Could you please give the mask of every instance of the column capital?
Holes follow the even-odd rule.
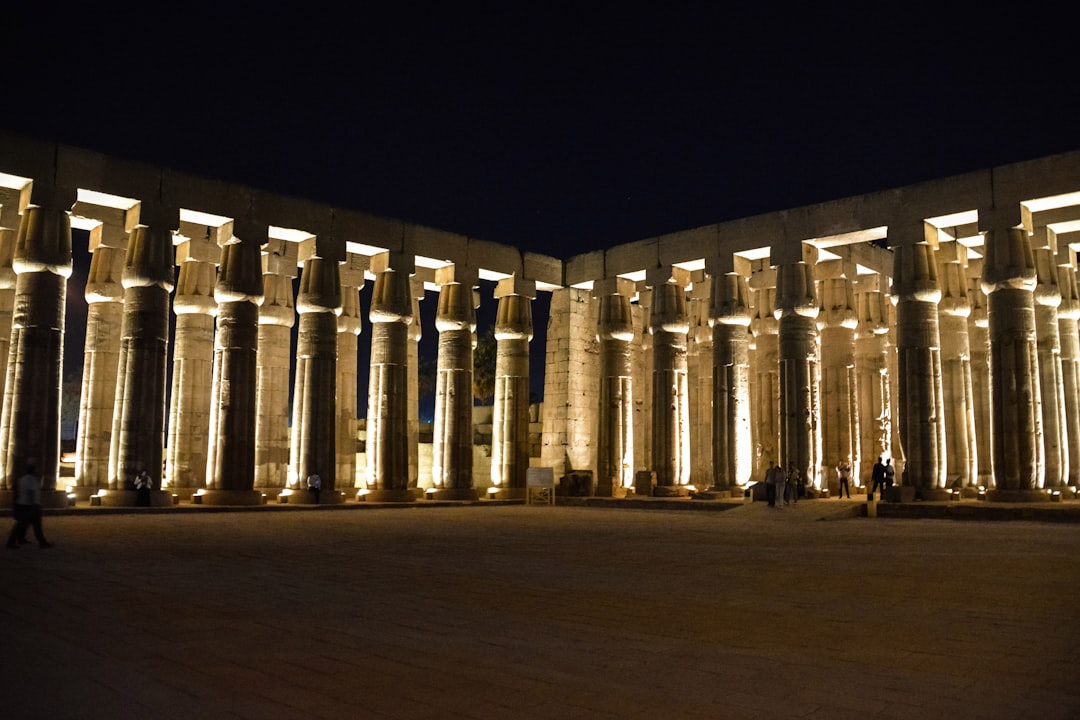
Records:
[[[616,277],[611,277],[594,281],[592,291],[592,298],[599,298],[611,295],[620,295],[631,299],[637,292],[636,283],[626,278]]]
[[[646,285],[651,288],[656,288],[666,284],[672,284],[684,289],[688,287],[691,283],[691,275],[690,271],[679,267],[669,265],[646,270]]]
[[[458,264],[452,263],[435,270],[435,283],[441,287],[448,284],[455,283],[467,286],[470,288],[477,287],[479,283],[479,273],[478,269],[464,264]]]

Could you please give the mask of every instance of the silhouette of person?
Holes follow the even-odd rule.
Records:
[[[16,480],[15,484],[14,513],[15,525],[10,533],[6,547],[10,549],[18,549],[20,543],[27,542],[25,538],[28,525],[33,527],[35,537],[41,549],[51,548],[52,544],[45,539],[42,527],[41,496],[41,480],[36,474],[36,468],[32,464],[27,466],[25,473]]]
[[[874,465],[872,471],[872,485],[869,495],[871,500],[877,490],[880,487],[883,494],[886,480],[886,467],[882,462],[883,458],[879,456],[878,460]]]
[[[136,477],[134,483],[137,495],[136,500],[136,505],[140,507],[150,507],[151,503],[151,492],[152,484],[149,475],[145,469],[139,472]]]
[[[314,504],[320,504],[321,484],[321,478],[317,472],[312,472],[308,477],[308,487],[314,498]]]

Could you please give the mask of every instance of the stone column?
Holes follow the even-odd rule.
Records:
[[[256,362],[256,399],[254,488],[269,498],[278,498],[287,487],[297,488],[296,476],[290,477],[290,392],[292,353],[292,329],[295,323],[294,282],[297,273],[298,244],[274,238],[269,241],[262,255],[263,301],[259,308]],[[305,486],[302,495],[308,494]]]
[[[354,496],[358,486],[357,469],[357,436],[358,354],[357,339],[362,330],[360,292],[364,284],[364,271],[368,264],[367,257],[347,252],[346,259],[339,269],[342,288],[342,314],[338,317],[337,404],[337,468],[336,483],[338,490]]]
[[[980,439],[976,436],[968,322],[971,310],[967,279],[967,255],[965,246],[955,241],[941,242],[936,254],[938,276],[942,295],[938,305],[941,346],[943,409],[945,428],[946,486],[950,488],[973,488],[978,483],[977,456],[977,444]]]
[[[13,268],[13,257],[17,231],[6,227],[0,227],[0,397],[3,397],[6,378],[6,370],[11,338],[12,320],[14,309],[16,274]],[[6,219],[7,205],[0,207],[0,218]],[[13,219],[18,224],[17,213]]]
[[[766,469],[780,462],[779,441],[780,426],[779,393],[779,367],[778,322],[774,314],[776,297],[776,269],[764,266],[753,273],[749,280],[752,301],[751,328],[755,345],[752,361],[753,381],[750,386],[752,414],[752,426],[755,430],[755,445],[753,479],[763,481]]]
[[[410,274],[414,268],[412,255],[396,253],[383,253],[372,257],[371,270],[376,276],[369,315],[372,325],[371,357],[367,417],[367,491],[360,498],[369,501],[410,501],[417,498],[409,488],[409,457],[408,408],[413,399],[408,396],[408,381],[409,325],[414,321]]]
[[[408,487],[418,498],[423,496],[419,487],[420,461],[419,452],[420,430],[419,405],[420,394],[419,377],[419,343],[422,338],[422,326],[419,302],[424,299],[426,293],[423,280],[415,274],[410,277],[413,322],[409,326],[408,363],[408,389],[411,400],[408,406]]]
[[[476,269],[450,265],[436,270],[436,281],[440,287],[436,317],[436,328],[439,334],[434,423],[432,480],[434,489],[433,500],[476,500],[477,496],[473,481],[473,436],[472,419],[473,397],[473,334],[476,328],[474,289],[478,281]]]
[[[973,415],[975,424],[977,485],[985,489],[993,486],[991,439],[990,376],[990,350],[988,326],[987,299],[981,284],[983,258],[969,258],[967,264],[968,298],[972,309],[968,319],[968,330],[971,368],[980,369],[971,373]]]
[[[891,387],[887,358],[890,303],[884,290],[885,278],[876,274],[857,277],[854,287],[857,321],[854,351],[860,439],[858,464],[853,463],[853,478],[858,479],[858,484],[870,486],[872,467],[879,457],[890,457],[892,448]]]
[[[597,335],[599,347],[599,395],[597,419],[597,467],[595,495],[605,497],[623,497],[634,482],[634,457],[633,412],[634,402],[631,345],[635,336],[630,301],[636,290],[632,281],[620,278],[608,278],[594,282],[593,293],[599,304]]]
[[[712,277],[710,308],[710,322],[712,326],[712,364],[713,386],[711,451],[713,460],[712,491],[730,493],[752,480],[753,466],[753,442],[750,421],[749,352],[750,299],[746,280],[737,272],[729,272]]]
[[[648,471],[653,467],[652,458],[652,410],[651,406],[652,390],[652,336],[648,329],[652,292],[640,283],[636,283],[638,302],[631,304],[631,315],[634,331],[634,338],[630,346],[632,376],[631,383],[634,392],[633,403],[633,467],[635,474],[640,471]]]
[[[902,227],[892,234],[894,258],[893,292],[896,302],[896,347],[897,351],[899,432],[906,461],[901,483],[913,486],[921,499],[947,499],[949,493],[944,489],[946,476],[945,437],[938,302],[941,298],[933,246],[922,240],[922,231],[904,236],[912,228]]]
[[[173,287],[173,231],[179,227],[178,210],[144,204],[140,209],[140,222],[129,235],[123,274],[124,298],[120,353],[117,369],[117,382],[109,463],[109,491],[103,494],[103,505],[136,505],[134,478],[141,471],[147,471],[152,485],[151,504],[155,506],[171,506],[171,496],[161,491],[164,456],[165,398],[169,329],[169,297]]]
[[[1010,501],[1042,499],[1044,482],[1041,395],[1035,323],[1034,292],[1037,280],[1033,254],[1026,231],[994,217],[984,218],[980,211],[980,230],[985,232],[985,251],[982,288],[988,297],[989,332],[991,345],[990,372],[991,378],[992,444],[995,489],[988,494],[989,499]]]
[[[533,336],[531,302],[535,297],[535,282],[513,276],[499,281],[494,294],[498,301],[495,331],[497,342],[496,381],[493,417],[492,462],[491,469],[492,485],[498,488],[495,498],[524,498],[529,460],[528,436],[530,387],[529,382],[529,344]]]
[[[314,497],[307,489],[307,477],[316,472],[321,479],[320,503],[325,504],[339,503],[344,497],[336,491],[336,420],[338,315],[341,311],[341,285],[337,260],[314,255],[304,260],[296,306],[299,314],[299,326],[294,386],[290,465],[291,493],[289,503],[314,504]]]
[[[1036,228],[1032,239],[1036,273],[1036,285],[1034,291],[1038,365],[1040,378],[1044,463],[1044,488],[1059,489],[1067,484],[1070,462],[1065,411],[1064,385],[1058,315],[1058,309],[1062,301],[1062,293],[1059,287],[1056,247],[1051,246],[1052,238],[1045,226]]]
[[[800,261],[778,264],[777,269],[776,306],[775,314],[778,320],[778,341],[780,416],[779,459],[785,469],[796,468],[805,480],[808,488],[818,488],[817,417],[814,388],[818,364],[816,322],[820,309],[817,295],[812,264]]]
[[[43,484],[42,504],[47,507],[66,506],[66,494],[57,488],[60,448],[60,413],[66,286],[72,270],[71,237],[69,210],[75,200],[75,190],[53,187],[35,182],[31,192],[30,202],[23,211],[13,254],[13,268],[16,274],[13,318],[2,414],[0,418],[0,463],[3,469],[0,487],[11,490],[13,481],[23,473],[29,464],[34,464]]]
[[[653,342],[653,383],[652,406],[653,428],[653,468],[656,474],[655,496],[687,495],[690,470],[690,440],[687,395],[687,333],[689,329],[685,289],[689,282],[688,272],[679,268],[669,267],[648,272],[646,282],[652,289],[652,302],[649,327]]]
[[[689,329],[687,338],[688,404],[690,439],[690,472],[689,481],[695,490],[706,490],[712,487],[715,479],[713,467],[713,363],[714,359],[713,342],[713,331],[710,325],[710,303],[712,280],[702,269],[691,273],[692,283],[687,295]]]
[[[1064,252],[1059,248],[1058,278],[1062,296],[1062,303],[1058,309],[1059,336],[1061,345],[1062,381],[1065,406],[1064,411],[1068,461],[1067,484],[1073,487],[1080,485],[1080,335],[1077,322],[1080,317],[1080,294],[1071,250]]]
[[[256,378],[259,307],[263,299],[261,247],[267,235],[267,228],[254,223],[243,225],[237,221],[234,230],[236,234],[222,248],[215,295],[218,306],[214,353],[210,434],[207,468],[207,491],[200,497],[203,504],[226,505],[250,505],[262,503],[262,494],[254,489]]]
[[[86,500],[89,496],[109,487],[109,462],[120,347],[124,292],[122,278],[127,237],[123,227],[101,224],[91,232],[91,245],[97,237],[98,243],[93,250],[84,295],[88,304],[78,428],[77,432],[74,491],[80,500]]]
[[[854,265],[847,266],[840,259],[821,262],[814,268],[819,284],[821,311],[817,322],[820,334],[820,374],[822,456],[819,461],[823,487],[829,488],[831,492],[840,490],[835,468],[842,459],[851,464],[853,477],[859,477],[861,455],[860,448],[860,423],[855,356],[855,333],[858,323],[858,314],[853,289]]]

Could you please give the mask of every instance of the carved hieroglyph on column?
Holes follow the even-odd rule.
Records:
[[[536,294],[534,282],[513,276],[499,281],[495,293],[498,303],[495,327],[497,347],[492,449],[491,479],[498,498],[524,498],[529,462],[528,432],[530,391],[529,376],[529,344],[533,336],[531,303]]]
[[[274,499],[289,485],[290,454],[289,393],[292,357],[291,336],[296,317],[293,286],[297,271],[298,244],[271,238],[263,254],[263,300],[259,310],[256,395],[256,432],[254,488]]]
[[[986,489],[993,486],[991,439],[990,374],[990,350],[988,326],[987,299],[981,284],[983,258],[969,258],[967,265],[968,298],[971,306],[971,312],[968,319],[968,329],[971,367],[981,369],[971,373],[972,401],[977,453],[977,485]]]
[[[977,484],[977,444],[980,440],[976,434],[973,401],[973,391],[968,330],[968,317],[971,311],[967,279],[967,255],[965,246],[954,240],[941,243],[935,254],[942,296],[938,304],[941,345],[943,408],[947,459],[946,482],[947,487],[968,487]]]
[[[649,327],[653,342],[653,469],[656,474],[656,486],[653,493],[658,496],[682,495],[687,493],[690,471],[690,440],[687,395],[687,333],[689,329],[685,288],[689,281],[688,272],[679,268],[662,268],[647,274],[646,282],[652,289],[652,303]]]
[[[410,274],[413,270],[413,257],[395,253],[383,253],[372,257],[372,268],[375,278],[369,314],[372,325],[371,357],[368,400],[366,453],[368,470],[366,499],[370,501],[407,501],[416,499],[409,489],[408,405],[415,400],[408,393],[409,324],[414,321]]]
[[[1032,240],[1040,246],[1033,249],[1036,271],[1036,286],[1034,291],[1038,365],[1040,378],[1044,471],[1044,487],[1057,489],[1066,484],[1069,461],[1066,428],[1064,387],[1058,317],[1058,308],[1062,301],[1062,294],[1058,284],[1058,272],[1055,248],[1050,247],[1047,227],[1037,227]]]
[[[477,272],[468,268],[452,265],[436,270],[436,280],[440,287],[436,317],[436,328],[438,332],[438,349],[434,423],[432,480],[435,491],[432,499],[461,500],[477,499],[473,478],[473,437],[472,418],[473,396],[473,336],[476,326],[474,302],[474,287],[477,282]]]
[[[1064,416],[1067,441],[1068,470],[1067,484],[1074,487],[1080,484],[1080,330],[1077,322],[1080,317],[1080,296],[1075,268],[1072,264],[1072,250],[1061,252],[1059,248],[1059,263],[1061,258],[1065,262],[1058,267],[1059,288],[1062,294],[1062,303],[1058,309],[1059,336],[1061,345],[1062,383],[1065,406]]]
[[[871,484],[871,470],[879,457],[890,457],[892,444],[891,391],[887,361],[887,338],[889,313],[891,306],[882,286],[886,281],[881,275],[859,275],[854,286],[857,321],[854,355],[859,418],[860,454],[857,477],[862,485]]]
[[[165,399],[169,328],[169,302],[173,284],[173,232],[179,225],[178,210],[144,205],[140,211],[140,224],[130,233],[123,272],[124,305],[109,467],[109,490],[102,504],[136,504],[134,478],[141,470],[148,473],[154,491],[151,501],[154,505],[171,505],[171,500],[166,493],[160,492],[164,456]]]
[[[938,302],[942,296],[938,284],[934,248],[926,241],[912,242],[910,238],[902,238],[902,242],[894,246],[893,296],[896,303],[896,348],[897,352],[899,433],[906,457],[902,483],[913,486],[924,499],[943,498],[946,468],[941,367],[941,350],[938,317]],[[898,240],[893,233],[889,239]]]
[[[93,251],[84,294],[88,302],[78,429],[77,433],[74,492],[81,501],[109,486],[109,463],[120,345],[124,293],[122,279],[127,238],[122,228],[99,225],[95,230],[104,240],[113,241],[109,245],[99,244]]]
[[[597,432],[597,469],[595,495],[608,497],[624,495],[626,489],[633,486],[634,472],[633,404],[634,400],[631,355],[631,344],[634,338],[634,330],[630,300],[635,291],[633,282],[622,278],[610,278],[594,282],[593,293],[599,303],[597,338],[599,344],[600,390]]]
[[[307,478],[313,474],[319,474],[321,481],[320,503],[330,504],[342,501],[342,497],[336,490],[336,402],[338,319],[341,309],[341,286],[337,259],[310,256],[304,261],[296,304],[299,320],[294,390],[290,464],[291,503],[313,503],[316,496],[308,491]]]
[[[337,402],[337,467],[336,486],[338,490],[347,494],[354,494],[358,485],[356,466],[357,454],[358,337],[362,330],[360,292],[364,284],[364,272],[368,264],[367,257],[347,252],[345,261],[338,270],[341,279],[342,311],[338,319]]]
[[[749,280],[752,304],[751,327],[755,345],[752,361],[754,382],[750,386],[751,403],[754,413],[752,427],[755,431],[755,452],[753,478],[762,480],[767,469],[780,462],[779,443],[779,367],[778,322],[774,314],[776,294],[776,269],[765,267],[753,273]]]
[[[224,232],[221,228],[213,228],[180,222],[180,234],[187,238],[176,247],[176,256],[179,272],[173,303],[175,318],[171,396],[166,453],[166,481],[169,491],[188,501],[193,494],[205,489],[211,407],[211,390],[213,373],[214,321],[217,311],[214,295],[217,263],[221,256],[217,239],[210,236]],[[224,231],[231,238],[231,222]]]
[[[822,454],[820,461],[823,487],[840,490],[835,468],[841,460],[850,463],[854,477],[858,477],[860,461],[860,422],[855,364],[855,335],[858,319],[851,278],[855,272],[854,264],[848,267],[841,259],[819,262],[815,269],[819,285],[821,310],[818,320],[821,350],[820,373]]]
[[[75,199],[75,191],[34,184],[29,206],[24,209],[13,253],[13,266],[16,276],[14,307],[3,407],[0,417],[0,463],[3,469],[0,487],[10,489],[14,480],[24,472],[28,464],[34,464],[43,484],[42,504],[46,506],[66,505],[66,494],[56,489],[59,468],[60,410],[66,286],[72,270],[71,237],[69,210]]]
[[[778,342],[780,417],[779,456],[781,465],[788,470],[796,468],[809,487],[817,487],[819,479],[818,468],[820,461],[817,455],[816,419],[814,384],[817,376],[817,346],[816,319],[820,310],[816,289],[813,266],[804,261],[777,265],[776,314],[778,321]]]
[[[652,336],[648,329],[648,319],[650,314],[652,291],[644,287],[638,287],[638,302],[631,304],[631,315],[634,331],[634,339],[630,342],[631,382],[633,393],[633,468],[635,473],[652,468],[652,416],[651,409],[652,387]]]
[[[245,225],[238,222],[234,226],[235,235],[222,248],[215,294],[218,306],[213,368],[211,418],[207,467],[207,490],[202,497],[203,504],[261,504],[261,493],[254,490],[255,428],[255,408],[259,306],[263,298],[261,246],[267,236],[267,227],[255,224]]]
[[[993,499],[1012,500],[1035,499],[1043,487],[1041,392],[1038,365],[1034,299],[1036,273],[1033,255],[1026,231],[1021,228],[991,228],[985,234],[985,253],[983,273],[983,288],[988,297],[989,329],[991,348],[992,447],[995,488],[990,494]]]
[[[713,458],[712,490],[729,492],[752,479],[753,467],[753,448],[750,423],[749,368],[749,347],[750,303],[746,280],[738,273],[730,272],[712,277],[710,309],[710,321],[712,325],[712,364],[713,386],[711,454]]]

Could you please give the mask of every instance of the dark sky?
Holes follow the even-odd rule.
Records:
[[[755,9],[672,3],[633,11],[627,3],[522,4],[408,4],[377,11],[296,3],[280,14],[252,4],[246,14],[204,14],[147,6],[120,19],[94,9],[41,19],[28,9],[6,9],[0,51],[7,93],[1,127],[136,159],[451,230],[562,257],[643,237],[1080,148],[1080,64],[1064,18],[980,9],[978,16],[930,15],[908,5],[866,3],[861,10],[832,11],[820,3],[802,12],[759,3]]]

